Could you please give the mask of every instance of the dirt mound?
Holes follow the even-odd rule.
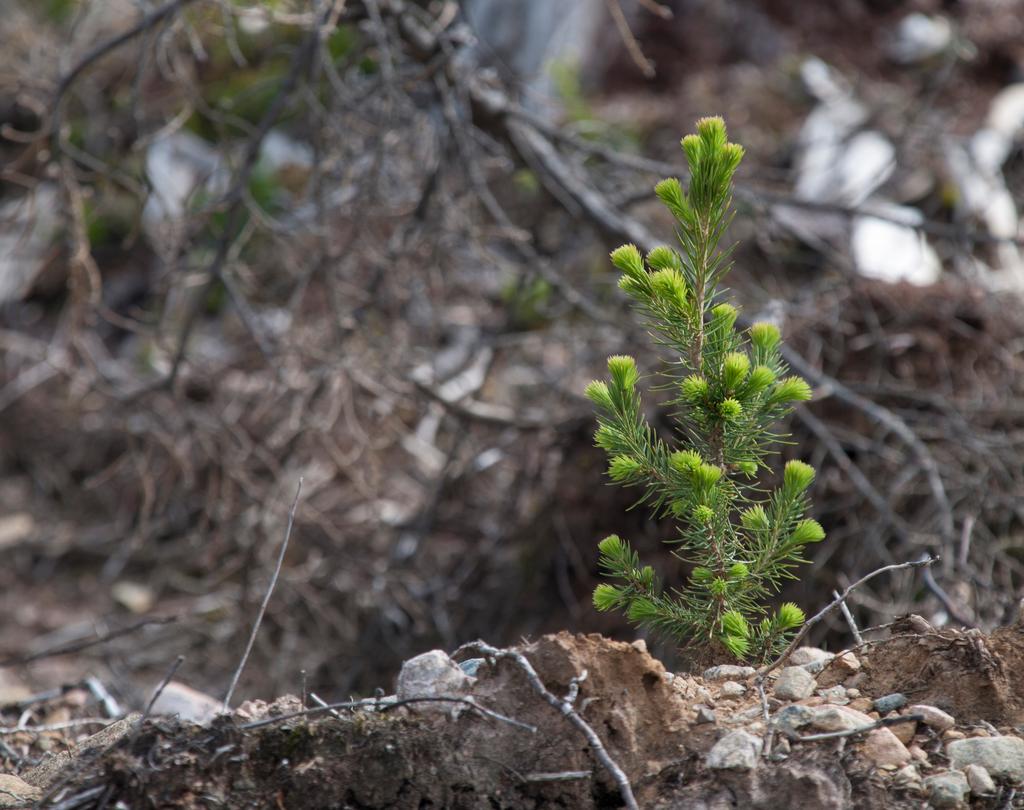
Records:
[[[991,723],[1009,725],[1024,723],[1024,633],[1019,625],[997,629],[989,636],[977,630],[930,629],[919,620],[906,619],[893,625],[891,637],[865,654],[863,687],[875,695],[901,691],[917,702],[932,704],[950,713],[965,723]]]
[[[909,630],[910,620],[895,625],[893,637],[862,652],[863,661],[807,648],[766,681],[763,698],[753,668],[715,667],[700,676],[673,675],[647,653],[644,643],[625,644],[594,635],[553,634],[510,651],[489,649],[482,660],[462,656],[464,690],[439,702],[421,702],[398,695],[354,708],[311,714],[295,696],[251,702],[203,727],[171,718],[129,716],[88,738],[60,743],[50,730],[34,735],[32,726],[6,738],[6,752],[18,752],[22,766],[3,783],[8,794],[41,799],[41,806],[357,808],[608,808],[625,806],[624,791],[574,719],[582,718],[628,781],[639,808],[907,808],[924,806],[1011,806],[1013,785],[1024,780],[1024,743],[1011,728],[1020,716],[1014,693],[1020,646],[1016,627],[990,635]],[[59,710],[51,703],[17,711],[42,717]],[[454,668],[443,652],[428,656]],[[556,707],[542,697],[542,688],[556,697]],[[2,796],[0,806],[18,806]]]

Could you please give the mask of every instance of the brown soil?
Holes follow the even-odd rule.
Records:
[[[82,798],[71,806],[279,808],[609,808],[623,806],[617,786],[592,755],[583,736],[535,692],[516,663],[504,659],[482,665],[469,696],[485,707],[536,728],[536,732],[481,716],[465,707],[415,709],[292,718],[254,729],[241,728],[246,719],[294,712],[300,701],[292,696],[200,727],[158,717],[136,727],[130,719],[22,771],[24,782],[65,799]],[[723,682],[667,673],[640,642],[628,644],[593,635],[554,634],[518,648],[533,665],[547,689],[561,697],[585,670],[575,706],[628,776],[641,808],[703,807],[921,808],[926,790],[921,779],[946,770],[943,744],[948,738],[997,733],[975,724],[988,718],[1006,725],[1021,718],[1016,697],[1023,644],[1017,627],[992,634],[915,631],[904,621],[890,638],[861,653],[864,669],[846,680],[859,683],[858,703],[871,718],[870,699],[898,689],[911,697],[911,703],[930,702],[955,715],[959,726],[941,736],[921,723],[903,735],[914,756],[914,779],[907,781],[907,769],[873,761],[862,735],[806,743],[773,735],[774,750],[751,769],[709,769],[707,753],[725,735],[740,728],[760,739],[764,736],[763,707],[750,678],[742,696],[723,695]],[[768,709],[773,716],[790,702],[774,698],[769,685]],[[834,699],[814,695],[800,702],[811,709]],[[701,706],[715,708],[712,722],[697,721]],[[971,806],[997,806],[984,797]],[[818,685],[836,680],[823,673]]]
[[[979,631],[933,630],[916,631],[905,621],[895,624],[893,638],[874,647],[866,657],[864,686],[871,694],[904,693],[914,702],[934,705],[952,714],[963,722],[987,722],[1004,725],[1024,724],[1024,634],[1020,626],[1000,628],[986,636]]]

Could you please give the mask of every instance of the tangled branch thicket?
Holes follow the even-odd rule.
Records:
[[[610,242],[658,243],[632,217],[622,191],[666,173],[664,164],[616,152],[523,108],[506,82],[477,67],[471,34],[453,5],[373,0],[270,5],[175,0],[144,16],[104,2],[66,4],[74,13],[48,20],[31,3],[4,12],[0,97],[16,100],[0,111],[4,229],[20,234],[4,269],[0,327],[0,503],[32,516],[33,530],[9,550],[0,585],[12,600],[45,583],[59,592],[58,620],[89,614],[115,620],[126,584],[141,584],[150,601],[133,607],[181,616],[102,650],[109,667],[148,675],[165,670],[169,650],[187,656],[188,678],[218,691],[236,660],[268,575],[298,477],[305,481],[296,535],[241,688],[295,689],[298,668],[342,694],[383,684],[399,660],[425,648],[483,635],[497,643],[557,626],[588,627],[593,541],[623,505],[602,487],[582,389],[605,355],[644,341],[598,268]],[[821,277],[785,309],[798,354],[786,361],[817,388],[820,401],[792,425],[820,475],[817,516],[831,534],[800,603],[811,605],[843,579],[921,548],[944,553],[935,594],[905,594],[899,581],[881,584],[859,604],[867,619],[882,621],[920,599],[941,599],[979,624],[994,622],[1021,591],[1022,445],[1020,311],[957,283],[925,291]],[[771,207],[748,186],[739,228],[766,228]],[[767,298],[756,276],[739,285],[751,312]],[[758,256],[772,270],[785,266],[776,255]]]

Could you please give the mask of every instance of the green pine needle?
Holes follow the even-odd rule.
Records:
[[[779,652],[804,621],[803,610],[787,602],[772,615],[765,604],[801,561],[802,547],[825,538],[823,527],[807,515],[814,468],[794,460],[785,465],[781,486],[768,493],[759,477],[776,442],[787,437],[777,432],[777,423],[797,403],[811,398],[811,387],[799,376],[790,376],[780,353],[781,334],[776,325],[762,321],[738,333],[736,307],[721,298],[719,285],[730,270],[731,247],[719,248],[731,218],[732,180],[744,150],[729,141],[721,118],[703,118],[681,142],[690,170],[689,186],[672,177],[657,184],[654,192],[676,220],[681,249],[659,246],[645,257],[630,243],[611,252],[611,262],[621,273],[619,285],[643,315],[658,344],[673,353],[667,374],[678,398],[672,403],[681,443],[676,447],[660,439],[643,415],[638,387],[640,372],[634,358],[616,355],[608,359],[609,381],[591,381],[585,393],[600,414],[595,443],[609,454],[608,476],[617,484],[642,487],[640,502],[649,504],[657,516],[673,516],[678,528],[676,553],[692,567],[685,585],[665,592],[652,567],[641,565],[638,554],[616,534],[599,543],[601,569],[615,584],[603,583],[593,591],[596,610],[622,610],[631,621],[665,635],[698,644],[718,644],[737,659],[762,661]]]

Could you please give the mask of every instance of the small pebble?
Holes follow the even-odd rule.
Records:
[[[922,722],[939,733],[943,732],[954,727],[956,723],[955,719],[947,713],[933,706],[925,704],[917,704],[909,707],[908,711],[912,714],[918,714],[923,718]]]
[[[996,792],[996,784],[986,768],[980,765],[971,763],[967,765],[963,770],[972,792],[977,795],[990,795]]]
[[[774,687],[774,693],[777,698],[788,700],[801,700],[813,694],[816,686],[815,679],[804,668],[797,666],[790,666],[782,669]]]

